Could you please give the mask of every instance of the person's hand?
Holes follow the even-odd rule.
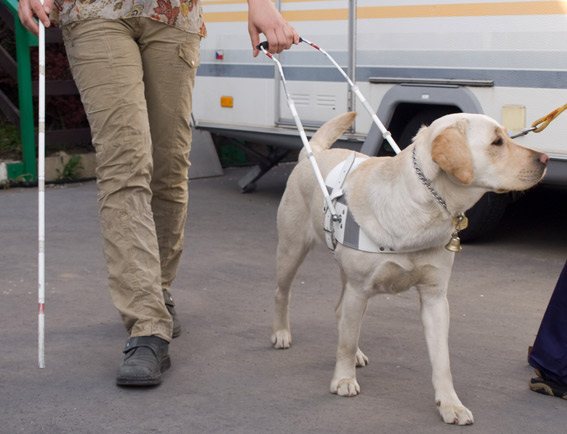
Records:
[[[18,11],[18,15],[23,26],[32,33],[37,36],[39,32],[39,24],[34,20],[34,16],[40,20],[46,28],[50,26],[50,20],[48,15],[52,8],[54,0],[45,0],[43,5],[40,0],[19,0]]]
[[[270,0],[248,0],[248,29],[253,49],[253,56],[256,57],[260,51],[256,48],[260,42],[260,33],[263,33],[267,40],[269,45],[268,51],[271,53],[280,53],[285,49],[289,49],[291,45],[299,43],[299,36],[295,29],[283,18]]]

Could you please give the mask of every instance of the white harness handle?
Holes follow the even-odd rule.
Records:
[[[255,47],[276,63],[282,82],[288,105],[300,135],[302,142],[312,166],[324,198],[325,226],[325,233],[327,244],[330,250],[334,250],[337,243],[336,237],[334,236],[336,224],[340,225],[343,217],[337,213],[335,205],[338,198],[344,195],[343,187],[347,176],[351,169],[356,159],[356,153],[351,153],[343,165],[341,174],[337,179],[337,184],[332,186],[332,195],[330,196],[326,185],[324,181],[307,138],[293,100],[288,92],[287,85],[281,64],[272,54],[267,51],[269,47],[268,42],[265,41]],[[331,61],[348,83],[352,90],[366,109],[381,132],[383,137],[390,145],[397,155],[401,151],[389,132],[382,123],[370,106],[358,88],[333,58],[323,49],[309,41],[300,37],[300,42],[304,42],[322,53]]]
[[[322,176],[307,138],[302,124],[299,117],[293,100],[288,92],[286,82],[281,63],[267,51],[268,45],[267,40],[256,47],[263,52],[272,60],[277,64],[282,81],[287,100],[288,105],[297,127],[304,147],[305,147],[307,156],[312,166],[325,200],[325,203],[331,214],[333,220],[338,221],[339,217],[336,212],[333,202],[330,198]]]

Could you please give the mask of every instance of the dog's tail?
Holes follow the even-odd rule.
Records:
[[[309,142],[314,154],[321,152],[330,148],[341,136],[352,123],[357,114],[356,112],[347,112],[336,117],[326,122],[313,136]],[[300,161],[305,158],[306,154],[305,148],[303,149],[298,157]]]

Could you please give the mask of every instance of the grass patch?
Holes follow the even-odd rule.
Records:
[[[56,169],[58,175],[57,180],[74,180],[78,179],[78,172],[84,168],[81,162],[82,157],[79,155],[72,155],[65,165],[64,165],[63,170]],[[64,163],[64,159],[61,156],[61,162]]]

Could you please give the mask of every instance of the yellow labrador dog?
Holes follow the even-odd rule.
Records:
[[[361,323],[369,298],[379,293],[397,293],[415,287],[420,295],[421,314],[432,371],[435,401],[444,422],[464,425],[473,423],[473,415],[461,402],[453,387],[448,348],[449,312],[447,289],[455,254],[445,248],[455,228],[454,218],[469,209],[487,192],[503,192],[528,189],[538,183],[544,175],[548,159],[547,155],[522,147],[510,139],[504,128],[487,116],[474,114],[451,114],[443,117],[420,129],[410,146],[394,157],[373,157],[357,154],[358,165],[346,177],[342,189],[352,216],[366,235],[379,249],[378,253],[363,251],[337,243],[334,254],[340,268],[342,291],[337,307],[339,338],[335,369],[330,388],[331,392],[343,396],[356,396],[360,390],[356,377],[356,366],[365,366],[369,360],[358,347]],[[323,196],[310,163],[303,152],[288,181],[278,212],[277,286],[271,341],[275,348],[289,348],[291,344],[289,317],[290,288],[299,266],[314,243],[326,239]],[[345,113],[324,124],[313,137],[310,144],[324,178],[353,152],[343,149],[329,149],[354,120],[355,113]]]

